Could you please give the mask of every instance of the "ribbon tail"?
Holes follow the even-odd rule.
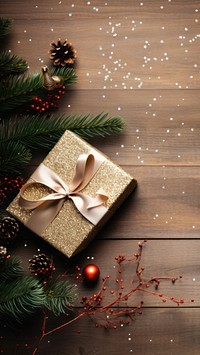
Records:
[[[95,202],[95,198],[93,198],[87,195],[80,193],[76,193],[78,194],[69,195],[69,197],[74,203],[79,212],[89,221],[93,224],[96,225],[108,211],[108,210],[109,209],[102,205],[103,202],[101,200],[101,204],[97,204],[93,203]],[[93,207],[88,207],[88,206],[92,206]]]
[[[92,209],[91,208],[99,206],[105,203],[108,199],[107,193],[101,188],[96,192],[96,195],[94,199],[93,197],[91,202],[87,207],[88,209]]]
[[[41,235],[47,227],[54,219],[62,207],[63,204],[65,200],[63,197],[63,199],[51,201],[46,201],[36,209],[33,212],[29,218],[26,224],[26,226],[30,229],[35,233],[39,235]]]

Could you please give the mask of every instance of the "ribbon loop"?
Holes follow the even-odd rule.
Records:
[[[95,153],[83,154],[78,157],[74,176],[70,185],[68,186],[54,171],[47,167],[42,162],[31,177],[32,181],[25,184],[21,189],[19,203],[21,207],[30,210],[34,210],[28,220],[27,225],[28,227],[38,234],[41,234],[53,220],[61,209],[66,198],[71,199],[80,213],[89,221],[95,225],[97,224],[107,211],[107,209],[103,204],[107,201],[108,197],[101,187],[94,198],[86,194],[81,192],[85,188],[97,171],[105,158]],[[25,193],[26,189],[39,183],[49,188],[54,191],[41,198],[34,200],[25,197]]]
[[[74,177],[70,186],[70,192],[78,192],[82,190],[89,182],[94,174],[94,168],[95,162],[94,155],[90,154],[83,154],[81,155],[80,155],[77,161],[77,163]]]

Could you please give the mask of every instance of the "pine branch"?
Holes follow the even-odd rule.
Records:
[[[73,68],[65,67],[51,69],[51,75],[57,75],[63,77],[64,81],[64,85],[67,86],[71,85],[75,83],[77,79],[77,76]]]
[[[33,117],[27,116],[20,118],[16,117],[5,120],[0,124],[0,169],[1,173],[14,172],[19,173],[22,169],[31,159],[31,155],[28,147],[33,149],[40,148],[50,150],[64,132],[66,130],[70,130],[85,138],[89,138],[97,136],[105,137],[107,135],[115,134],[121,132],[124,126],[124,123],[122,117],[108,117],[108,113],[103,113],[96,115],[92,115],[88,114],[84,115],[78,115],[60,116],[56,117],[52,116],[48,117],[38,115]]]
[[[12,76],[12,75],[7,78],[6,82],[1,82],[0,87],[0,111],[3,112],[11,110],[17,107],[30,101],[32,97],[38,93],[38,91],[42,86],[41,74],[31,74],[28,76],[23,75],[21,76]]]
[[[28,65],[26,61],[22,58],[14,54],[12,54],[7,51],[0,53],[0,75],[2,76],[6,76],[12,74],[12,75],[19,74],[20,74],[26,71],[28,67]]]
[[[50,285],[49,283],[46,289],[45,287],[45,296],[46,294],[45,304],[44,304],[46,308],[53,312],[54,315],[58,316],[62,314],[65,314],[73,305],[76,298],[76,291],[75,286],[70,284],[67,279],[59,282],[54,281],[56,280],[51,280]]]
[[[12,76],[12,75],[7,78],[6,82],[1,82],[0,87],[0,111],[5,112],[13,109],[29,102],[34,96],[38,96],[46,94],[46,89],[43,88],[42,81],[42,75],[38,73],[33,73],[26,76],[25,75],[19,76]],[[63,77],[64,83],[65,86],[70,85],[76,81],[77,77],[73,69],[71,68],[62,68],[60,69],[55,69],[50,73],[53,75],[59,75]]]
[[[7,259],[3,265],[1,265],[0,272],[0,282],[5,281],[9,281],[12,279],[18,278],[18,277],[22,276],[23,272],[24,272],[20,258],[16,256],[12,256],[8,259]]]
[[[34,313],[35,309],[39,308],[44,304],[45,298],[43,287],[34,277],[28,276],[13,281],[9,283],[3,282],[0,285],[0,316],[4,321],[8,319],[9,320],[13,319],[20,323],[21,323],[23,318],[27,315]]]
[[[26,148],[23,144],[18,141],[8,141],[6,145],[5,142],[0,142],[0,172],[1,174],[6,173],[20,173],[25,166],[31,161],[31,157],[32,157],[30,150]],[[11,121],[9,125],[12,125]]]
[[[12,27],[12,23],[13,23],[11,19],[10,18],[0,17],[0,39],[1,39],[6,36],[6,35],[10,33]]]

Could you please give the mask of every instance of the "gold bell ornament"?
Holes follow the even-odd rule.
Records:
[[[43,86],[46,90],[51,91],[57,88],[59,88],[63,86],[64,80],[61,76],[53,75],[52,77],[47,66],[43,66],[42,69],[42,82]]]

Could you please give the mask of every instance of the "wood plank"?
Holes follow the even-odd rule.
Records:
[[[118,114],[125,117],[126,127],[122,134],[104,139],[94,139],[90,142],[139,180],[137,190],[130,196],[84,252],[69,260],[40,238],[25,229],[9,248],[9,253],[21,256],[27,273],[29,259],[39,252],[49,254],[54,260],[59,273],[78,265],[82,268],[86,263],[93,262],[100,266],[101,276],[110,275],[104,295],[104,304],[110,303],[118,294],[116,279],[119,275],[115,258],[119,254],[131,255],[138,250],[138,242],[144,239],[150,239],[144,247],[141,265],[145,267],[143,274],[145,281],[154,276],[171,277],[184,275],[174,283],[162,279],[157,291],[167,297],[167,302],[162,302],[162,297],[140,292],[129,299],[126,307],[133,307],[144,300],[142,313],[128,327],[122,326],[108,331],[97,327],[87,318],[81,318],[69,326],[44,338],[37,354],[64,355],[116,355],[126,354],[165,355],[190,354],[199,355],[200,341],[199,309],[200,305],[199,256],[199,167],[200,133],[199,114],[200,110],[199,95],[200,84],[199,77],[199,0],[151,1],[112,0],[107,2],[102,0],[91,1],[79,0],[73,2],[44,0],[40,3],[35,1],[12,0],[1,3],[1,15],[9,16],[14,19],[13,31],[0,46],[27,59],[31,72],[40,71],[44,63],[51,67],[48,51],[52,40],[68,38],[77,50],[78,58],[75,67],[79,81],[69,89],[63,99],[58,112],[64,114],[108,111],[112,115]],[[20,332],[10,332],[0,324],[0,353],[31,355],[34,348],[29,348],[32,336],[41,333],[41,319],[36,315]],[[127,264],[123,272],[124,293],[133,288],[132,281],[135,275],[136,264]],[[98,291],[101,281],[94,287],[78,283],[79,296],[91,294]],[[29,175],[46,153],[37,151],[30,167],[26,169],[25,176]],[[66,319],[49,317],[48,330],[57,326]],[[169,301],[170,297],[183,298],[187,301],[179,308]],[[144,290],[155,292],[155,288],[151,285]],[[20,346],[15,349],[17,340]]]
[[[153,166],[121,166],[137,180],[137,188],[119,208],[105,226],[98,234],[98,238],[105,239],[141,238],[162,239],[166,238],[171,239],[175,238],[182,239],[198,239],[200,227],[199,214],[199,208],[200,194],[199,185],[200,173],[198,167],[173,167],[165,166],[161,167]],[[37,167],[33,166],[25,171],[27,179]]]
[[[106,332],[98,329],[92,330],[90,325],[85,326],[85,319],[82,320],[81,335],[81,339],[74,335],[70,334],[70,344],[66,343],[67,349],[63,341],[65,332],[56,335],[56,341],[60,346],[60,354],[78,354],[99,355],[104,354],[106,355],[127,354],[131,353],[136,354],[161,355],[178,354],[181,347],[181,355],[189,354],[198,355],[200,343],[199,336],[199,327],[198,310],[189,311],[181,310],[172,311],[170,310],[154,310],[144,311],[146,312],[135,323],[133,322],[130,327],[111,332]],[[47,342],[45,342],[41,348],[39,354],[42,354],[42,350],[47,348]],[[93,335],[91,338],[91,331]]]
[[[119,136],[114,135],[103,139],[101,138],[91,139],[90,143],[107,155],[118,164],[123,166],[130,165],[134,166],[153,165],[199,166],[200,162],[200,157],[199,153],[200,145],[200,126],[199,115],[200,109],[199,90],[161,90],[143,90],[139,91],[135,90],[105,90],[75,90],[67,92],[60,103],[60,110],[54,114],[62,114],[66,115],[73,114],[97,114],[103,112],[109,112],[109,116],[116,115],[124,116],[125,126],[124,130]]]
[[[56,341],[60,350],[60,354],[67,355],[83,354],[92,355],[127,354],[132,353],[137,355],[141,354],[154,355],[161,355],[178,354],[181,348],[181,354],[185,355],[189,354],[198,355],[200,343],[199,336],[199,323],[198,310],[194,310],[190,311],[186,310],[164,310],[154,310],[145,311],[143,315],[129,326],[125,328],[107,332],[97,328],[92,330],[90,323],[85,326],[85,319],[82,319],[82,327],[80,323],[79,329],[81,330],[80,338],[75,334],[70,333],[70,343],[67,341],[68,335],[64,341],[66,332],[64,331],[48,339],[52,342]],[[47,340],[40,348],[39,355],[48,348]],[[50,350],[49,354],[54,354]],[[75,329],[77,329],[77,324]]]
[[[47,354],[51,355],[55,355],[55,347],[57,355],[105,355],[128,354],[132,353],[136,355],[144,354],[151,355],[175,355],[181,352],[181,355],[199,355],[200,339],[199,334],[200,330],[199,319],[199,309],[161,309],[145,309],[142,315],[138,317],[127,326],[122,327],[120,326],[116,329],[107,330],[100,328],[96,328],[94,323],[87,318],[80,319],[69,326],[47,336],[43,340],[37,353],[39,355]],[[32,348],[29,347],[33,340],[30,336],[30,327],[27,327],[23,334],[7,334],[4,330],[1,342],[2,349],[6,353],[14,354],[16,341],[18,341],[17,353],[20,355],[28,355],[32,354]],[[49,329],[52,329],[52,322],[48,320],[50,324]],[[39,327],[34,330],[39,333]],[[27,335],[29,329],[29,338]]]
[[[95,5],[91,2],[79,1],[74,4],[61,2],[49,4],[48,0],[40,4],[36,4],[33,0],[26,4],[21,1],[11,1],[1,4],[2,15],[9,16],[15,19],[14,31],[9,40],[8,47],[14,52],[25,57],[29,64],[32,71],[39,70],[42,60],[47,65],[48,59],[49,42],[61,37],[67,37],[76,47],[78,54],[78,62],[77,69],[80,88],[134,89],[175,88],[199,88],[199,51],[198,47],[199,25],[198,1],[186,1],[166,2],[163,6],[160,1],[153,1],[138,2],[123,1],[123,5],[116,0],[109,4],[99,0]],[[38,27],[42,35],[38,43]],[[87,34],[89,34],[89,40],[85,40]]]
[[[130,167],[125,166],[125,170],[135,177],[138,182],[137,188],[129,197],[123,205],[117,210],[115,214],[99,234],[99,237],[106,238],[170,238],[199,238],[199,230],[200,226],[199,221],[199,169],[196,167]]]
[[[115,91],[111,90],[101,91],[78,91],[66,95],[61,105],[61,111],[66,114],[73,113],[85,113],[90,112],[94,114],[104,111],[108,112],[112,115],[120,115],[124,117],[125,121],[125,129],[119,137],[114,136],[104,140],[100,139],[91,141],[94,145],[121,165],[199,165],[199,156],[200,142],[199,138],[200,132],[199,111],[200,113],[199,91],[175,90],[176,91],[166,90],[162,91],[156,90],[139,91],[133,90]]]
[[[177,305],[168,299],[172,297],[186,300],[182,307],[200,307],[200,301],[198,296],[200,292],[199,267],[199,241],[181,240],[151,240],[146,243],[144,247],[140,266],[145,268],[143,273],[143,277],[146,282],[152,277],[167,277],[172,278],[182,276],[182,278],[177,280],[175,284],[170,280],[162,280],[157,291],[151,282],[149,287],[144,286],[144,291],[134,293],[128,300],[128,306],[134,307],[144,300],[144,307],[176,307]],[[115,279],[119,279],[118,266],[115,257],[122,254],[127,258],[131,257],[138,252],[138,244],[139,240],[95,240],[86,248],[85,252],[78,255],[69,260],[62,254],[57,251],[47,243],[40,238],[26,231],[24,235],[18,238],[18,243],[9,251],[16,255],[21,255],[25,269],[28,271],[28,260],[32,258],[34,254],[45,253],[53,258],[57,271],[61,274],[69,268],[71,272],[75,270],[74,266],[79,265],[82,270],[85,264],[94,263],[99,266],[101,273],[101,277],[97,285],[88,285],[84,283],[78,283],[78,291],[79,297],[77,301],[77,306],[82,306],[79,302],[84,294],[89,295],[96,293],[101,288],[101,278],[111,275],[106,284],[108,289],[104,292],[104,299],[103,304],[107,305],[118,298],[118,285]],[[136,265],[135,261],[125,263],[123,269],[123,275],[124,285],[123,294],[127,293],[137,286]],[[162,293],[167,302],[163,302],[161,297],[154,295],[148,293],[153,292]],[[135,287],[131,284],[133,279]],[[126,307],[125,302],[121,306]],[[113,290],[114,294],[109,292]],[[194,302],[190,301],[194,298]]]

